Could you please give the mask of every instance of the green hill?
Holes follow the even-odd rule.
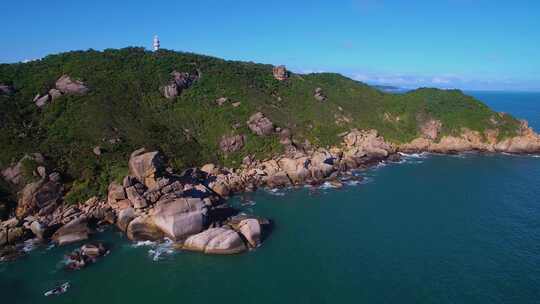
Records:
[[[169,159],[169,164],[177,169],[212,162],[235,167],[245,155],[254,154],[260,158],[279,153],[282,149],[277,135],[265,137],[256,136],[245,126],[249,116],[258,111],[265,113],[278,127],[290,129],[299,143],[308,140],[314,146],[327,146],[340,143],[341,139],[337,135],[352,128],[365,129],[375,128],[388,140],[398,143],[407,142],[419,136],[419,124],[428,119],[439,119],[443,125],[442,134],[459,134],[463,127],[482,132],[491,126],[490,119],[497,114],[479,101],[456,90],[419,89],[405,94],[388,94],[338,74],[325,73],[304,75],[292,74],[286,82],[274,79],[271,65],[231,61],[200,55],[163,50],[155,53],[139,48],[127,48],[118,50],[110,49],[101,52],[92,50],[51,55],[37,61],[0,65],[0,83],[12,85],[16,93],[0,96],[0,169],[19,159],[26,153],[39,152],[45,155],[50,166],[57,168],[72,185],[67,201],[76,201],[96,193],[103,193],[111,180],[127,173],[126,162],[132,151],[143,146],[161,150]],[[38,108],[33,101],[35,94],[43,94],[53,87],[56,80],[64,74],[83,81],[90,89],[88,94],[63,96],[43,108]],[[163,98],[158,88],[167,83],[173,70],[184,72],[200,71],[200,79],[173,101]],[[247,136],[245,147],[238,152],[227,155],[219,150],[219,139],[227,134],[243,134]],[[506,114],[497,124],[500,138],[515,135],[520,123]],[[315,89],[320,87],[328,98],[324,103],[314,98]],[[220,106],[215,103],[219,97],[227,97],[229,101]],[[92,151],[95,146],[100,146],[104,152],[98,157]]]

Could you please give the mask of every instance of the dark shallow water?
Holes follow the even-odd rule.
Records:
[[[540,303],[540,158],[531,156],[480,155],[468,154],[459,156],[431,156],[409,157],[404,163],[382,166],[363,173],[367,181],[359,185],[350,185],[340,190],[325,189],[314,191],[304,188],[273,193],[262,191],[248,196],[256,205],[244,207],[245,211],[272,218],[276,223],[273,232],[260,249],[239,256],[207,256],[183,252],[168,252],[166,246],[135,246],[113,230],[95,236],[113,245],[111,254],[94,265],[80,272],[64,272],[60,263],[64,254],[74,247],[35,249],[25,258],[14,263],[0,264],[0,297],[4,303],[169,303],[499,303]],[[500,111],[505,111],[527,118],[537,129],[540,116],[540,97],[535,99],[514,97],[514,103],[508,103],[506,98],[482,98]],[[66,279],[73,285],[65,295],[53,298],[42,297],[43,292]],[[240,205],[238,197],[232,201]]]

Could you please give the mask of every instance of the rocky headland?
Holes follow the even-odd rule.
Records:
[[[31,238],[60,246],[89,240],[102,226],[114,226],[132,241],[159,241],[166,238],[174,242],[176,248],[208,254],[237,254],[259,247],[271,232],[272,220],[242,213],[227,202],[229,196],[262,188],[290,187],[308,184],[317,185],[327,182],[339,189],[341,178],[384,161],[398,161],[401,153],[457,153],[475,151],[486,153],[540,153],[540,136],[529,127],[526,121],[519,121],[507,114],[495,112],[460,92],[423,89],[403,95],[389,95],[337,75],[294,75],[283,66],[271,67],[224,61],[207,57],[164,52],[155,54],[128,49],[106,55],[123,59],[127,55],[151,62],[162,59],[168,70],[153,77],[142,76],[136,81],[130,77],[104,81],[111,73],[85,81],[61,71],[51,80],[48,73],[38,77],[21,68],[39,73],[40,69],[57,69],[56,58],[19,66],[1,66],[0,99],[3,138],[0,200],[12,200],[13,204],[0,204],[4,220],[0,222],[0,257],[4,260],[16,258],[21,252],[21,243]],[[104,253],[101,247],[88,245],[73,254],[73,268],[80,268]],[[90,53],[64,55],[82,61],[82,71],[93,65],[84,62],[105,55]],[[137,61],[132,67],[138,72],[142,63]],[[126,75],[132,72],[129,66],[124,68]],[[40,77],[47,80],[35,85]],[[29,74],[28,78],[16,78]]]

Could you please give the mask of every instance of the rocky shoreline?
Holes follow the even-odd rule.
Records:
[[[227,203],[226,199],[233,194],[253,191],[260,187],[276,188],[307,184],[333,183],[339,188],[338,177],[358,169],[367,168],[382,161],[398,161],[401,153],[427,152],[447,154],[474,151],[496,153],[540,153],[540,137],[523,121],[519,136],[498,141],[497,132],[488,130],[484,134],[464,129],[460,136],[439,136],[441,124],[434,121],[422,128],[422,136],[406,144],[396,145],[388,142],[374,130],[352,130],[343,135],[342,146],[327,148],[314,148],[297,145],[287,130],[279,130],[280,138],[286,152],[282,155],[264,160],[255,160],[252,156],[245,157],[241,166],[235,169],[225,168],[210,164],[176,173],[165,167],[162,156],[159,152],[140,149],[132,153],[129,160],[129,174],[120,182],[113,182],[109,185],[107,199],[94,197],[77,205],[65,205],[62,200],[63,186],[59,172],[47,172],[40,154],[24,156],[40,165],[36,169],[37,181],[22,186],[21,169],[23,160],[2,171],[3,177],[10,183],[21,186],[15,217],[0,223],[0,259],[7,260],[17,257],[20,251],[18,244],[30,238],[37,238],[43,242],[53,242],[59,246],[87,240],[97,227],[104,225],[114,225],[132,241],[155,241],[170,238],[177,248],[209,254],[237,254],[260,246],[271,230],[272,220],[241,214]],[[266,131],[264,116],[259,115],[255,123],[264,135]],[[231,145],[236,146],[239,139],[234,139]]]

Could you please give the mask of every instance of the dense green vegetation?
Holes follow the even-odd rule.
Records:
[[[228,61],[206,56],[162,50],[154,54],[139,47],[117,50],[110,49],[102,52],[91,50],[52,55],[34,62],[0,65],[0,83],[13,85],[17,92],[10,96],[0,96],[0,167],[3,168],[22,157],[24,153],[39,152],[73,184],[67,201],[80,201],[95,193],[103,193],[110,180],[119,178],[125,174],[127,159],[132,151],[143,146],[161,150],[169,159],[170,165],[179,169],[212,161],[235,167],[246,154],[254,154],[260,158],[282,151],[277,136],[259,137],[252,134],[245,123],[250,115],[261,110],[279,127],[291,129],[296,139],[303,141],[307,139],[314,145],[327,146],[340,142],[339,134],[352,128],[375,128],[387,139],[396,142],[406,142],[418,136],[419,126],[424,120],[433,118],[442,120],[444,134],[459,133],[462,127],[480,131],[493,127],[490,118],[498,116],[482,103],[457,91],[445,91],[433,89],[421,89],[400,95],[385,93],[337,74],[291,75],[289,80],[281,82],[273,79],[271,65]],[[86,96],[64,96],[39,110],[32,101],[35,95],[46,93],[63,73],[82,80],[91,88]],[[172,70],[184,72],[201,71],[201,78],[173,102],[160,96],[159,87],[167,82]],[[239,152],[225,156],[218,148],[219,140],[224,134],[247,134],[247,145]],[[502,137],[515,134],[519,123],[508,115],[498,122]],[[319,86],[329,98],[326,102],[318,102],[312,95]],[[219,107],[214,100],[220,97],[228,97],[231,101]],[[92,148],[99,145],[105,152],[100,156],[93,155]],[[241,102],[240,106],[232,107],[232,102]],[[110,143],[111,139],[120,139],[119,143]]]

